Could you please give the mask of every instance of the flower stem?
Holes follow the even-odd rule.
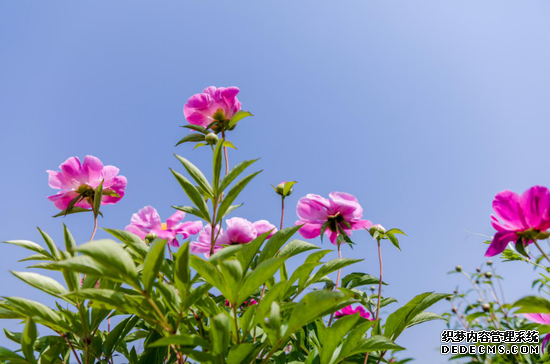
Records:
[[[94,211],[94,226],[91,237],[90,236],[90,241],[93,241],[95,235],[98,227],[98,221],[97,216]]]
[[[337,273],[337,277],[334,289],[335,291],[339,288],[338,287],[340,280],[341,273],[341,269],[339,269]],[[341,249],[341,244],[337,244],[337,249],[339,258],[342,258]],[[334,317],[334,312],[333,312],[330,317],[327,326],[330,327],[333,319]]]
[[[537,240],[533,239],[534,243],[540,251],[545,258],[546,258],[549,263],[550,263],[550,258],[548,256],[543,250],[538,243]]]
[[[282,196],[281,201],[281,213],[280,230],[284,229],[283,228],[284,220],[285,206],[284,202],[285,198],[286,197]]]
[[[374,319],[378,320],[379,318],[380,307],[381,301],[382,279],[383,273],[383,266],[381,248],[380,239],[377,239],[378,247],[379,258],[380,272],[379,285],[378,296],[377,307],[376,318]]]
[[[214,237],[216,222],[215,224],[216,219],[216,215],[218,204],[218,199],[216,196],[212,202],[213,204],[213,215],[211,225],[211,236],[210,255],[211,257],[214,253],[214,248],[216,240],[215,235]]]

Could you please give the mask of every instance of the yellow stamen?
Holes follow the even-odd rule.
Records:
[[[166,223],[162,223],[161,225],[161,229],[163,230],[167,230],[167,224]]]

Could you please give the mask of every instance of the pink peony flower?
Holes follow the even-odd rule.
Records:
[[[530,313],[528,314],[523,314],[524,317],[533,322],[544,325],[550,325],[550,314],[546,314],[542,313],[543,314],[535,313]],[[542,344],[542,351],[544,355],[544,350],[547,344],[550,339],[550,333],[544,337]]]
[[[527,190],[520,197],[517,193],[510,191],[502,191],[495,196],[493,203],[493,208],[497,216],[491,215],[492,225],[497,231],[485,255],[489,257],[502,253],[509,242],[515,241],[524,236],[527,245],[533,242],[534,234],[546,230],[550,228],[550,192],[546,187],[540,186],[534,186]]]
[[[198,125],[207,128],[214,120],[214,116],[216,113],[216,120],[230,120],[241,108],[241,104],[236,97],[239,92],[239,88],[235,87],[222,87],[218,88],[212,86],[205,88],[202,93],[196,94],[189,98],[183,109],[185,117],[190,124]]]
[[[61,172],[48,170],[50,187],[61,190],[55,195],[49,196],[48,199],[53,202],[55,206],[61,210],[65,210],[71,205],[71,201],[77,201],[73,206],[89,209],[93,206],[91,204],[96,188],[103,182],[103,193],[101,205],[110,204],[115,204],[124,196],[127,183],[126,177],[118,175],[119,169],[113,166],[104,166],[98,158],[87,155],[82,165],[78,157],[70,157],[60,166]]]
[[[374,318],[370,318],[370,313],[368,312],[361,306],[356,307],[354,310],[351,305],[346,307],[345,307],[339,311],[336,311],[335,316],[336,318],[340,318],[344,316],[356,314],[358,311],[360,314],[360,316],[368,320],[372,321],[373,319]]]
[[[226,220],[227,228],[224,232],[222,228],[218,235],[218,227],[216,227],[216,235],[217,239],[214,248],[214,253],[220,250],[225,246],[249,243],[258,236],[268,231],[272,231],[268,236],[269,239],[277,230],[272,224],[265,220],[260,220],[253,223],[245,219],[237,217]],[[191,252],[196,253],[204,253],[205,257],[209,258],[210,247],[211,243],[210,225],[207,225],[201,232],[197,241],[190,243]]]
[[[371,222],[367,220],[361,220],[363,214],[363,210],[357,200],[353,195],[341,192],[333,192],[329,194],[330,200],[314,194],[309,194],[299,200],[297,206],[297,214],[300,219],[296,222],[296,226],[304,224],[299,231],[304,238],[309,239],[318,237],[324,224],[329,222],[325,232],[329,237],[332,244],[336,244],[339,232],[337,227],[343,230],[347,235],[351,235],[353,230],[357,230],[371,227]]]
[[[198,254],[203,253],[206,258],[210,258],[211,236],[211,231],[212,233],[211,225],[206,225],[199,234],[197,241],[191,242],[190,245],[190,252]],[[224,233],[223,229],[221,229],[216,225],[215,230],[214,238],[217,239],[214,246],[214,253],[222,249],[223,247],[220,242],[220,238]]]
[[[185,213],[181,211],[175,212],[171,217],[167,219],[166,223],[162,223],[159,215],[156,209],[150,206],[145,206],[132,216],[130,225],[126,226],[126,230],[135,234],[144,239],[150,233],[156,234],[159,239],[167,239],[168,243],[173,246],[179,247],[179,243],[176,236],[178,235],[185,239],[192,235],[198,234],[202,227],[202,221],[196,221],[180,222],[185,218]]]

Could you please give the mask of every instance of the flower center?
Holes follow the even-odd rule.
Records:
[[[167,224],[168,223],[161,223],[161,229],[164,231],[168,229]]]
[[[338,227],[341,222],[345,220],[344,219],[340,212],[338,212],[334,215],[330,215],[328,218],[328,228],[332,231],[338,233]]]

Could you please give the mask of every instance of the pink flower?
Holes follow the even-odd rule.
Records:
[[[150,206],[145,206],[132,216],[130,225],[126,226],[126,230],[135,234],[144,239],[150,233],[155,234],[158,238],[167,240],[169,245],[180,247],[176,236],[180,234],[183,239],[185,239],[192,235],[198,234],[202,227],[202,221],[196,221],[180,222],[185,218],[185,213],[181,211],[175,212],[171,217],[167,219],[166,223],[162,223],[159,215],[156,209]]]
[[[190,252],[198,254],[203,253],[206,258],[210,257],[211,240],[212,236],[211,231],[212,233],[211,225],[206,225],[199,234],[197,241],[191,242],[190,245]],[[223,234],[225,232],[216,225],[215,230],[214,239],[216,239],[214,247],[214,253],[222,249],[223,247],[220,242],[220,238]]]
[[[374,318],[370,318],[370,313],[368,312],[361,306],[356,307],[354,310],[351,305],[346,307],[345,307],[339,311],[336,311],[335,316],[336,318],[340,318],[344,316],[351,315],[355,314],[359,312],[361,317],[368,320],[372,321],[373,319]]]
[[[371,222],[367,220],[361,220],[363,214],[363,210],[357,200],[353,195],[341,192],[333,192],[329,194],[330,200],[314,194],[309,194],[299,200],[297,206],[297,214],[300,219],[296,222],[296,226],[304,224],[299,231],[302,236],[307,239],[311,239],[320,236],[323,225],[328,222],[325,232],[329,237],[332,244],[336,244],[339,231],[338,227],[344,231],[347,235],[351,235],[353,230],[357,230],[371,227]]]
[[[544,231],[550,228],[550,192],[546,187],[540,186],[534,186],[527,190],[520,197],[517,193],[510,191],[502,191],[495,196],[493,203],[493,208],[497,216],[491,215],[492,225],[497,231],[485,255],[489,257],[502,253],[509,242],[516,241],[520,238],[523,237],[527,245],[533,242],[534,236],[539,232]]]
[[[270,232],[267,238],[269,239],[271,237],[277,232],[277,228],[266,220],[260,220],[253,223],[253,226],[256,231],[258,236],[259,236],[269,231],[271,231]]]
[[[528,314],[523,314],[524,317],[533,322],[544,325],[550,325],[550,314],[530,313]],[[544,338],[542,344],[542,351],[544,354],[544,350],[547,344],[550,339],[550,334],[547,334]]]
[[[243,218],[235,217],[226,221],[227,227],[225,231],[222,228],[218,235],[219,228],[216,226],[216,230],[214,253],[220,250],[225,246],[249,243],[258,236],[268,231],[272,231],[268,236],[268,239],[278,230],[266,220],[260,220],[253,223]],[[205,257],[209,259],[211,242],[211,226],[207,225],[200,233],[197,241],[190,243],[191,252],[196,253],[204,253]]]
[[[119,169],[113,166],[104,166],[98,158],[87,155],[82,165],[78,157],[70,157],[60,166],[61,172],[48,170],[50,187],[61,190],[55,195],[47,197],[55,206],[61,210],[65,210],[70,206],[72,201],[76,202],[73,206],[88,209],[92,207],[91,202],[95,192],[103,180],[103,193],[101,205],[110,204],[115,204],[124,196],[127,183],[126,177],[118,175]]]
[[[214,116],[216,113],[216,120],[229,120],[233,117],[235,113],[241,110],[241,104],[236,97],[239,92],[239,88],[235,87],[222,87],[218,88],[212,86],[205,88],[202,93],[196,94],[189,98],[183,109],[185,117],[190,124],[198,125],[207,128],[214,120]]]

